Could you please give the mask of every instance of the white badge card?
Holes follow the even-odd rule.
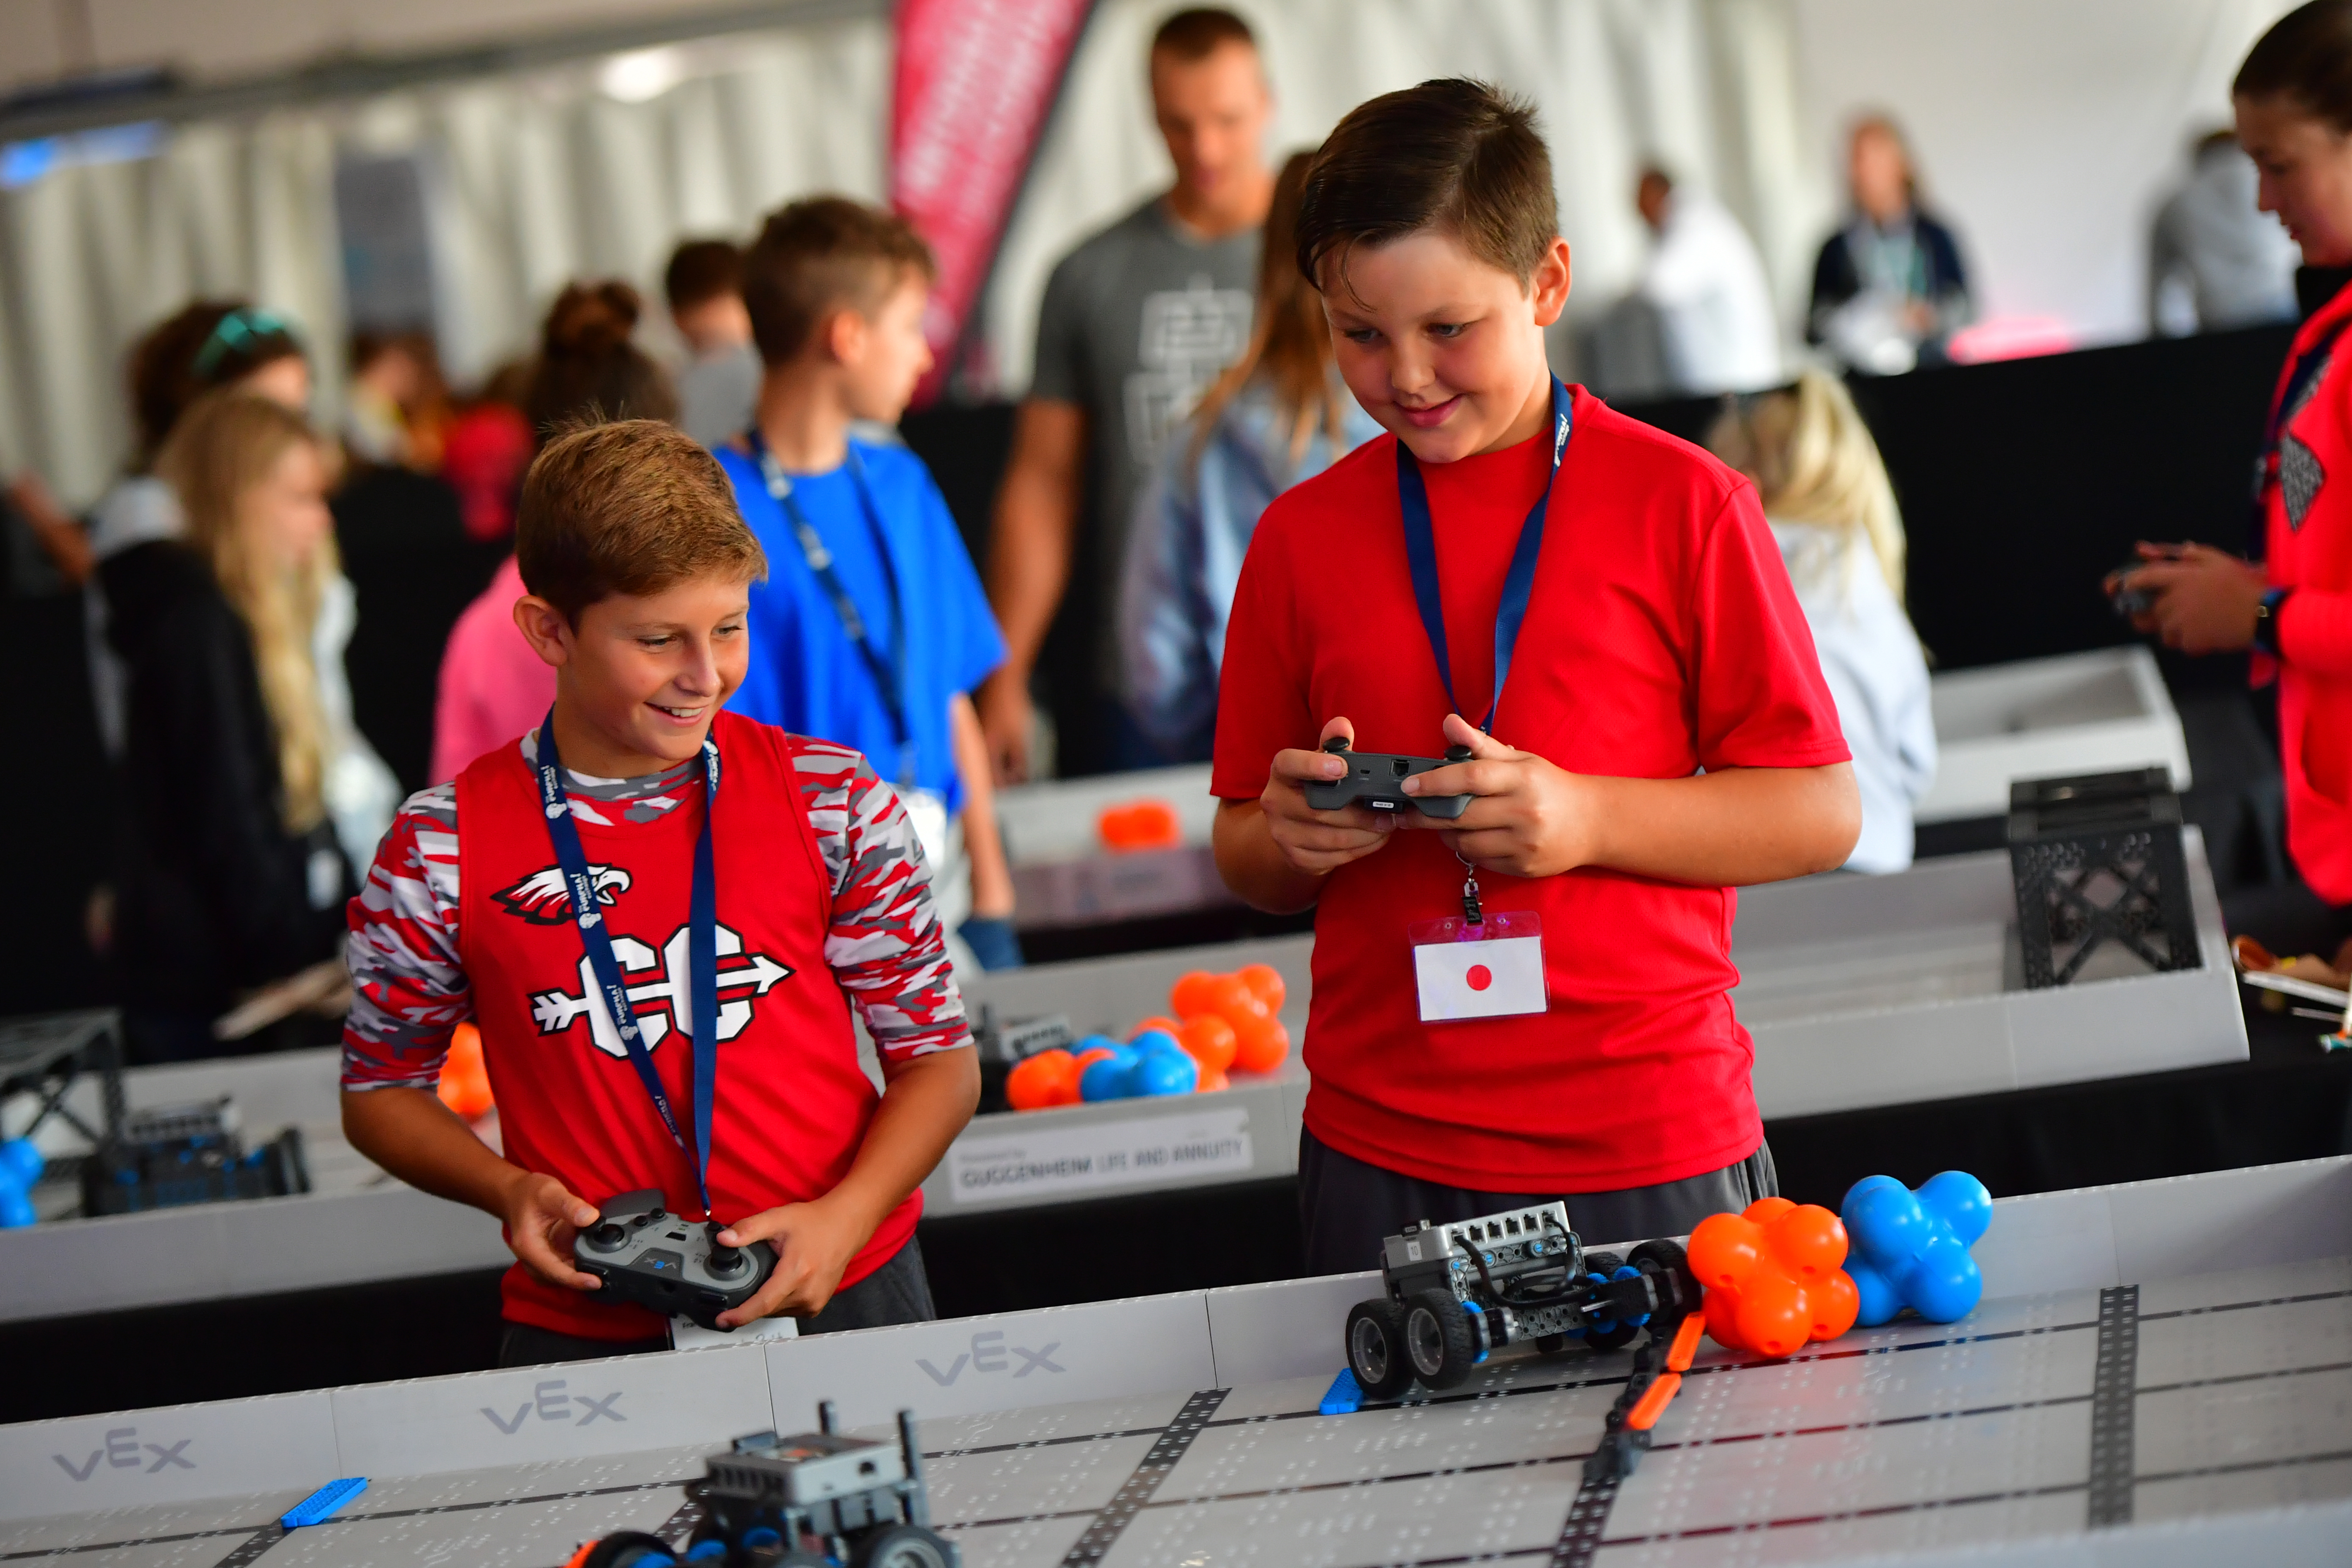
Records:
[[[1475,924],[1459,916],[1418,923],[1407,929],[1413,956],[1421,1019],[1429,1023],[1538,1014],[1548,1010],[1539,915],[1530,911],[1493,912]]]

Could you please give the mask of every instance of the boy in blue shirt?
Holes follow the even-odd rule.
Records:
[[[936,264],[927,245],[901,216],[839,196],[798,201],[772,216],[743,260],[743,292],[764,370],[753,427],[717,450],[744,515],[772,563],[768,581],[751,589],[751,664],[730,707],[747,717],[860,749],[905,799],[932,866],[944,921],[985,968],[1018,964],[1011,882],[996,823],[985,746],[968,693],[1005,659],[1003,642],[952,517],[925,465],[905,447],[853,438],[854,423],[896,424],[933,359],[921,329]]]

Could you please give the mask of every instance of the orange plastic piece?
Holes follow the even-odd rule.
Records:
[[[1075,1057],[1066,1050],[1051,1049],[1029,1058],[1013,1067],[1006,1079],[1006,1100],[1014,1110],[1029,1110],[1078,1102],[1081,1070]]]
[[[1206,1093],[1222,1091],[1229,1088],[1229,1079],[1223,1070],[1212,1070],[1203,1067],[1194,1092]]]
[[[1270,1012],[1279,1012],[1286,996],[1286,984],[1280,972],[1266,963],[1252,963],[1237,971],[1235,974]]]
[[[1705,1325],[1703,1312],[1693,1312],[1685,1315],[1669,1348],[1665,1364],[1667,1370],[1675,1373],[1686,1372],[1692,1364]]]
[[[592,1552],[602,1542],[598,1541],[591,1541],[582,1544],[571,1559],[564,1564],[564,1568],[584,1568]]]
[[[1173,805],[1162,799],[1149,797],[1106,806],[1097,815],[1097,834],[1107,847],[1120,852],[1175,847],[1182,843],[1181,822]]]
[[[1224,1017],[1239,1030],[1248,1018],[1273,1016],[1272,1011],[1236,973],[1213,976],[1213,984],[1206,988],[1207,1005],[1203,1010]]]
[[[438,1097],[452,1111],[468,1121],[478,1120],[493,1109],[494,1098],[486,1068],[478,1026],[469,1021],[455,1026],[437,1087]]]
[[[1073,1058],[1076,1069],[1082,1075],[1086,1068],[1096,1061],[1110,1058],[1116,1053],[1108,1047],[1097,1047],[1076,1055]]]
[[[1189,1020],[1176,1029],[1176,1037],[1186,1050],[1200,1065],[1204,1074],[1212,1071],[1221,1073],[1234,1064],[1238,1050],[1238,1036],[1234,1026],[1223,1018],[1213,1014],[1204,1014]]]
[[[1237,1045],[1233,1065],[1251,1073],[1270,1073],[1277,1069],[1286,1058],[1292,1044],[1286,1027],[1272,1016],[1263,1015],[1234,1020]]]
[[[1130,1044],[1144,1033],[1158,1030],[1180,1038],[1183,1025],[1176,1019],[1162,1016],[1156,1016],[1140,1020],[1128,1034],[1127,1038]]]
[[[1214,1011],[1214,998],[1221,992],[1220,982],[1223,977],[1208,972],[1196,970],[1184,973],[1174,983],[1170,994],[1171,1010],[1180,1018],[1188,1019]]]
[[[1675,1396],[1683,1381],[1679,1373],[1670,1371],[1660,1375],[1649,1387],[1625,1417],[1624,1425],[1629,1430],[1650,1430]]]
[[[1774,1358],[1788,1356],[1810,1341],[1832,1340],[1852,1328],[1859,1310],[1859,1297],[1852,1279],[1842,1268],[1849,1241],[1839,1216],[1820,1205],[1797,1205],[1781,1197],[1758,1201],[1740,1215],[1718,1214],[1702,1221],[1690,1237],[1689,1259],[1705,1289],[1705,1318],[1708,1332],[1726,1348],[1749,1350]]]

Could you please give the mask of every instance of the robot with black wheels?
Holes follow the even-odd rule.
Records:
[[[1345,1331],[1349,1367],[1367,1400],[1400,1398],[1416,1382],[1434,1393],[1456,1387],[1500,1346],[1532,1341],[1539,1352],[1555,1352],[1578,1341],[1593,1350],[1620,1349],[1654,1320],[1666,1331],[1701,1307],[1701,1289],[1679,1244],[1662,1240],[1643,1242],[1623,1257],[1584,1250],[1560,1202],[1446,1224],[1419,1223],[1383,1241],[1382,1296],[1359,1303],[1349,1312]]]
[[[672,1568],[680,1563],[721,1568],[961,1568],[957,1547],[931,1528],[912,1410],[898,1412],[898,1446],[839,1434],[830,1401],[819,1404],[819,1432],[784,1438],[768,1431],[737,1438],[728,1453],[711,1456],[704,1479],[688,1484],[688,1496],[703,1505],[704,1517],[682,1552],[642,1531],[622,1532],[584,1546],[566,1568]]]

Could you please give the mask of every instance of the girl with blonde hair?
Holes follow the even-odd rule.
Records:
[[[1824,677],[1836,704],[1862,798],[1864,827],[1846,868],[1874,873],[1909,867],[1915,851],[1912,808],[1934,781],[1937,750],[1925,654],[1905,612],[1906,539],[1898,507],[1880,454],[1844,385],[1818,369],[1807,369],[1791,388],[1738,398],[1709,434],[1708,447],[1753,480],[1811,631]]]
[[[331,819],[338,764],[355,740],[321,683],[319,629],[336,595],[350,593],[338,572],[327,501],[331,454],[299,415],[262,396],[231,390],[205,397],[180,417],[156,459],[156,476],[171,486],[185,519],[185,532],[128,551],[110,566],[108,637],[129,670],[121,851],[114,932],[133,1055],[146,1061],[214,1054],[209,1025],[242,993],[334,955],[351,879]]]

